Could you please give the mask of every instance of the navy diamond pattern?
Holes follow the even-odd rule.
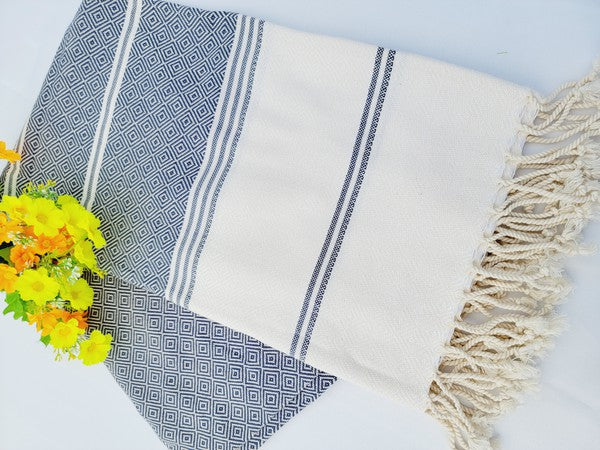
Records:
[[[94,276],[88,278],[96,296],[89,318],[90,328],[112,333],[115,342],[107,361],[107,366],[121,387],[130,397],[141,415],[146,419],[163,442],[171,449],[255,449],[282,425],[333,383],[335,378],[268,347],[252,338],[201,317],[143,289],[134,287],[111,276],[100,279]]]
[[[101,108],[102,100],[109,76],[125,14],[126,2],[119,0],[86,0],[63,38],[30,117],[23,152],[25,157],[21,163],[17,193],[29,181],[43,182],[49,179],[56,181],[59,190],[81,197],[87,164]],[[34,153],[36,158],[26,158]]]
[[[251,338],[182,309],[150,291],[164,291],[171,254],[179,231],[191,183],[201,164],[231,45],[237,15],[208,12],[155,0],[144,0],[140,25],[134,41],[116,107],[93,211],[101,217],[108,245],[99,256],[102,267],[112,275],[120,274],[127,282],[108,275],[103,279],[89,278],[97,296],[89,317],[90,326],[113,334],[115,340],[107,364],[114,377],[163,442],[171,449],[255,449],[282,425],[329,386],[336,379],[280,353]],[[34,107],[25,138],[24,153],[17,185],[20,189],[27,181],[57,180],[59,192],[80,197],[103,98],[124,19],[127,0],[85,0],[66,33]]]
[[[234,36],[237,14],[207,11],[160,1],[144,1],[140,21],[117,102],[102,166],[93,210],[102,220],[108,245],[99,255],[100,264],[114,275],[155,292],[164,292],[172,254],[183,219],[190,188],[201,165]]]

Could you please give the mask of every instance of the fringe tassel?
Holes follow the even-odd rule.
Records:
[[[546,99],[537,99],[538,109],[537,116],[531,124],[523,126],[527,144],[541,151],[531,155],[511,155],[508,162],[517,169],[513,179],[502,181],[507,196],[492,218],[496,230],[485,240],[485,252],[480,264],[476,266],[472,286],[466,294],[463,311],[455,320],[455,328],[429,390],[430,406],[428,412],[448,429],[453,449],[478,450],[495,448],[492,425],[493,419],[517,403],[522,392],[535,387],[538,373],[534,363],[551,345],[552,337],[560,332],[563,320],[554,313],[555,305],[564,299],[569,289],[560,267],[562,256],[580,253],[585,250],[579,243],[580,231],[594,214],[600,192],[600,63],[593,72],[580,81],[565,84]]]

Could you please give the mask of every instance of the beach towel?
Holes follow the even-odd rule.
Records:
[[[544,98],[530,89],[452,65],[400,51],[300,32],[240,14],[207,11],[155,0],[85,1],[68,32],[19,145],[24,160],[6,172],[5,193],[13,193],[33,178],[50,177],[101,218],[108,243],[98,256],[101,264],[112,276],[256,339],[313,366],[433,415],[448,429],[453,447],[490,448],[493,418],[515,403],[536,378],[535,362],[561,327],[553,308],[569,290],[561,269],[561,257],[580,252],[579,235],[598,201],[600,112],[599,68]],[[78,39],[88,29],[96,30],[87,40]]]

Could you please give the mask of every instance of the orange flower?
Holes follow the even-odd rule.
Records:
[[[20,228],[19,227],[19,232],[25,236],[25,237],[30,239],[34,239],[37,237],[34,232],[34,228],[31,226],[27,226],[24,222]]]
[[[24,247],[20,245],[15,245],[10,252],[10,260],[12,261],[17,272],[22,272],[24,269],[32,267],[39,262],[40,258],[35,254],[35,250],[32,246]]]
[[[56,236],[50,237],[42,234],[36,237],[32,228],[28,227],[27,231],[30,232],[36,241],[34,249],[36,254],[42,255],[49,253],[53,253],[57,255],[62,255],[69,252],[74,245],[73,240],[65,228],[63,227]]]
[[[68,252],[72,246],[73,242],[68,235],[61,231],[57,236],[50,237],[43,235],[38,236],[33,250],[39,255],[43,255],[47,253],[54,253],[60,255]]]
[[[35,314],[29,314],[28,317],[29,324],[36,324],[37,331],[41,331],[41,336],[43,337],[49,335],[60,319],[61,321],[65,321],[68,316],[68,312],[64,310],[56,308],[53,308],[52,310]]]
[[[8,239],[9,225],[11,222],[8,218],[8,217],[5,212],[0,212],[0,242],[4,243],[5,242],[10,242],[10,241],[9,237]]]
[[[78,327],[85,330],[88,326],[87,321],[87,311],[76,311],[69,313],[69,319],[76,319],[78,323]]]
[[[7,149],[4,141],[0,141],[0,159],[4,159],[7,160],[12,163],[21,160],[21,155],[16,152],[12,150]]]
[[[84,330],[88,327],[87,320],[87,313],[83,311],[78,311],[71,313],[65,310],[58,308],[53,308],[51,310],[34,314],[29,314],[28,317],[29,324],[36,324],[37,331],[41,331],[41,336],[43,337],[49,335],[58,322],[67,322],[71,319],[76,319],[78,328]]]
[[[0,290],[1,290],[7,293],[12,293],[15,289],[15,284],[18,278],[16,269],[6,264],[0,264]]]
[[[36,241],[34,248],[34,252],[40,255],[43,255],[47,253],[51,253],[55,248],[54,243],[54,239],[50,237],[43,235],[39,235]]]
[[[64,227],[53,239],[53,244],[55,253],[61,255],[69,252],[74,244],[73,240]]]
[[[11,242],[11,237],[9,237],[10,234],[20,231],[19,223],[15,221],[11,221],[8,217],[5,212],[0,212],[0,243],[5,243]]]

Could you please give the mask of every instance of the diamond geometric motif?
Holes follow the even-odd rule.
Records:
[[[104,94],[125,15],[126,2],[119,0],[86,1],[68,29],[60,45],[30,116],[24,142],[23,157],[17,183],[17,193],[28,181],[43,182],[49,179],[56,181],[59,192],[67,192],[79,198],[82,192],[87,165],[99,117]]]
[[[99,254],[100,264],[115,276],[154,292],[164,292],[172,253],[182,224],[190,187],[201,166],[235,32],[237,14],[207,11],[160,1],[148,1],[143,4],[140,24],[134,40],[117,101],[101,169],[93,210],[102,221],[108,244]]]
[[[103,279],[93,276],[86,276],[95,292],[95,300],[89,315],[89,327],[113,334],[113,347],[106,364],[120,386],[130,397],[141,415],[146,419],[163,442],[171,449],[255,449],[282,425],[333,383],[335,378],[268,347],[249,337],[201,317],[141,288],[134,287],[109,275]]]

